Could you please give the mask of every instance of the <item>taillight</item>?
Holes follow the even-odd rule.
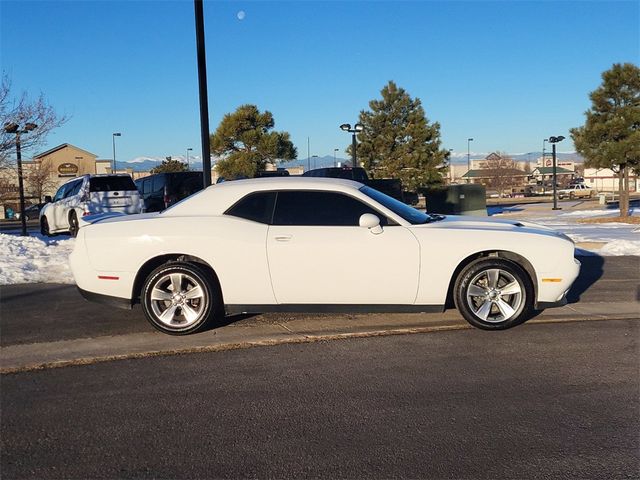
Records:
[[[167,208],[171,205],[176,202],[177,198],[176,196],[165,195],[164,198],[165,209],[166,208]]]

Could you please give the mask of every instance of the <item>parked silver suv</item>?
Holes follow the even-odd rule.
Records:
[[[127,174],[114,174],[110,175],[85,175],[68,181],[59,188],[53,199],[45,197],[46,204],[40,212],[40,218],[41,234],[46,235],[68,232],[76,237],[79,226],[78,218],[87,215],[108,212],[121,212],[127,214],[136,214],[142,212],[142,202],[141,197],[131,177]]]

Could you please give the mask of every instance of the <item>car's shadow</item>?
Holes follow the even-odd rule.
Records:
[[[580,297],[595,283],[603,276],[605,259],[599,255],[593,254],[591,255],[578,257],[581,264],[580,272],[569,291],[567,295],[567,299],[568,303],[576,303],[580,301]]]

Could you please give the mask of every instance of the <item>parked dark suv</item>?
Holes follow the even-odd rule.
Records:
[[[175,203],[200,190],[203,188],[203,179],[202,172],[194,171],[188,172],[160,173],[137,179],[135,183],[144,201],[145,209],[146,212],[152,212],[161,211]]]

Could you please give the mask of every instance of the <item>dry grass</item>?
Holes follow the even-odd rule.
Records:
[[[615,222],[619,223],[636,224],[640,224],[640,216],[626,216],[624,217],[617,216],[613,217],[601,217],[580,219],[578,223],[608,223]]]

